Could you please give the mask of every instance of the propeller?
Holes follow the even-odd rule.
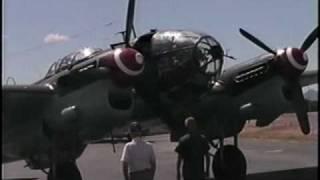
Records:
[[[304,98],[301,85],[299,83],[299,76],[295,77],[297,78],[291,78],[293,77],[288,78],[288,88],[290,92],[291,96],[290,100],[293,108],[295,112],[301,129],[304,134],[309,134],[310,132],[310,124],[309,124],[307,112],[308,112],[307,104]],[[294,48],[289,48],[283,49],[278,52],[282,52],[282,55],[281,53],[279,54],[273,50],[257,38],[246,31],[240,28],[239,30],[241,34],[256,45],[268,52],[273,54],[273,55],[278,56],[280,57],[276,57],[273,59],[281,59],[279,58],[285,59],[288,61],[297,61],[294,63],[296,63],[302,59],[300,58],[293,57],[293,51],[296,53],[300,53],[303,57],[305,51],[309,50],[308,49],[314,42],[318,36],[318,27],[316,27],[307,37],[302,44],[300,49]],[[286,54],[285,58],[281,57],[284,54]],[[303,59],[305,61],[307,61],[304,56]],[[288,58],[288,54],[292,56]],[[300,72],[304,71],[304,69],[300,70]]]
[[[272,54],[276,55],[276,52],[269,47],[257,38],[252,35],[246,31],[240,28],[240,33],[245,37],[251,41],[255,44],[268,52],[272,53]]]
[[[316,27],[309,35],[302,44],[300,49],[303,51],[305,51],[311,46],[318,36],[318,27]]]
[[[310,127],[307,113],[308,111],[308,109],[306,101],[305,102],[301,86],[298,82],[295,82],[289,86],[292,88],[292,99],[291,103],[293,108],[296,113],[297,118],[301,129],[304,134],[309,134],[310,130]]]
[[[135,0],[129,0],[128,7],[126,23],[125,37],[124,38],[126,46],[128,47],[130,46],[129,43],[131,37],[131,33],[134,29],[133,23],[134,17]]]

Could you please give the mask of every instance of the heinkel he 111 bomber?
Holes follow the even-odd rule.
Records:
[[[216,150],[212,164],[213,172],[216,179],[245,179],[247,166],[245,158],[237,143],[238,135],[248,120],[255,119],[258,127],[267,126],[283,113],[295,112],[303,134],[310,134],[310,128],[307,114],[308,110],[301,87],[317,83],[317,71],[304,72],[309,62],[306,52],[317,38],[318,28],[312,31],[303,42],[300,48],[290,47],[274,50],[245,30],[240,29],[240,34],[267,52],[250,60],[222,70],[224,58],[230,56],[225,54],[222,46],[215,38],[208,34],[184,30],[153,30],[133,39],[134,32],[134,14],[135,0],[129,0],[126,25],[122,42],[114,44],[107,50],[88,48],[72,53],[54,63],[44,78],[30,85],[6,85],[2,87],[3,97],[3,155],[3,163],[19,160],[25,160],[31,169],[40,169],[47,173],[48,180],[81,180],[82,178],[76,162],[90,141],[100,139],[113,129],[124,125],[131,120],[138,99],[151,108],[154,116],[158,117],[169,126],[171,140],[175,141],[186,132],[183,122],[186,117],[191,115],[196,117],[201,131]],[[224,138],[234,137],[234,145],[224,145]]]

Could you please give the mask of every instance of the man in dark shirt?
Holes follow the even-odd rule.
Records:
[[[180,167],[183,162],[183,180],[203,180],[209,176],[209,167],[210,161],[208,152],[210,148],[209,144],[205,137],[201,135],[198,130],[196,122],[194,117],[189,117],[185,119],[185,125],[188,129],[188,133],[179,139],[179,142],[175,150],[178,154],[177,169],[177,180],[181,180]],[[206,169],[204,169],[204,159],[206,163]]]

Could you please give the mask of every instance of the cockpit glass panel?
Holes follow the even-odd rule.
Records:
[[[203,73],[213,76],[217,76],[220,74],[222,66],[223,60],[223,51],[221,47],[218,42],[211,37],[204,37],[199,40],[199,41],[196,46],[195,53],[195,59],[197,60],[200,67],[200,71]]]
[[[92,55],[98,52],[102,51],[102,49],[95,48],[97,49],[89,48],[85,48],[81,50],[76,53],[75,53],[74,57],[73,57],[75,61],[80,61],[78,60],[84,59],[91,56]]]
[[[79,50],[68,55],[62,58],[62,59],[61,63],[68,64],[72,64],[79,61],[83,60],[89,57],[98,52],[102,51],[102,49],[97,48],[93,49],[95,48],[85,48],[80,50]]]
[[[98,48],[85,48],[71,53],[60,59],[56,62],[52,64],[46,76],[50,76],[56,73],[66,69],[74,64],[75,64],[84,60],[102,51],[102,49]]]
[[[54,74],[56,70],[57,66],[57,64],[55,61],[50,67],[48,71],[46,76],[50,76]]]
[[[192,47],[183,47],[185,48],[180,48],[165,54],[158,56],[158,60],[159,72],[161,74],[176,68],[183,67],[188,61],[192,56]]]

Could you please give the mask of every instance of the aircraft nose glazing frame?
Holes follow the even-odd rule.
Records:
[[[221,73],[223,62],[223,50],[220,44],[213,37],[209,36],[202,36],[196,44],[194,51],[194,58],[197,63],[198,63],[200,72],[210,76],[214,79],[216,79]]]

